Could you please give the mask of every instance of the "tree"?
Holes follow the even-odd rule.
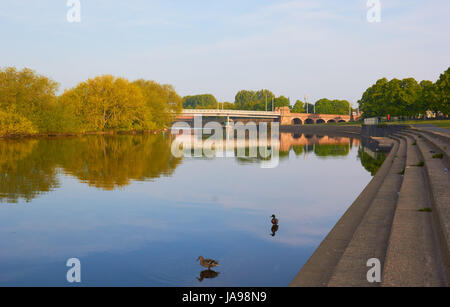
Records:
[[[420,112],[420,107],[418,107],[418,102],[420,98],[421,87],[414,78],[409,78],[401,80],[395,78],[389,81],[385,77],[376,82],[376,84],[372,86],[363,94],[362,99],[358,101],[360,109],[364,112],[364,117],[381,116],[385,116],[389,114],[393,116],[400,116],[404,115],[413,116]]]
[[[235,105],[237,109],[246,110],[256,110],[263,111],[271,109],[272,99],[275,99],[275,95],[271,91],[267,90],[253,91],[241,90],[236,94],[235,99]],[[278,102],[281,104],[285,103],[283,98],[279,97],[282,99]],[[275,100],[274,103],[275,106]]]
[[[436,81],[435,85],[435,89],[438,100],[437,107],[441,113],[445,115],[449,115],[450,113],[450,68],[448,68],[444,73],[440,75],[439,79]]]
[[[363,113],[365,118],[366,117],[383,116],[385,113],[385,105],[386,99],[385,97],[386,93],[386,89],[388,81],[386,78],[383,78],[378,80],[375,84],[370,87],[363,93],[362,98],[358,102],[359,108]]]
[[[127,80],[122,78],[116,78],[110,75],[104,75],[86,81],[81,83],[73,89],[65,91],[61,98],[61,102],[70,113],[74,115],[78,128],[84,131],[125,130],[140,130],[156,128],[156,123],[152,122],[152,118],[151,110],[148,106],[143,94],[139,86],[131,83]]]
[[[48,125],[53,120],[52,115],[54,114],[52,111],[56,102],[56,92],[58,88],[58,83],[44,76],[38,75],[33,71],[26,68],[20,71],[12,67],[0,70],[0,110],[6,111],[9,110],[14,110],[16,120],[20,117],[29,121],[37,131],[42,132],[48,131]],[[8,108],[13,107],[13,109]]]
[[[222,102],[224,103],[220,103],[220,108],[227,109],[227,110],[231,110],[235,109],[235,104],[231,102]]]
[[[305,113],[304,103],[302,101],[298,100],[297,100],[293,107],[292,106],[291,112],[294,113]]]
[[[288,107],[290,106],[290,102],[288,98],[283,96],[280,96],[274,99],[274,109],[278,107]],[[268,108],[271,109],[271,101],[268,101],[269,105]]]
[[[348,115],[350,112],[350,104],[348,101],[344,100],[331,100],[324,98],[319,100],[315,103],[316,109],[316,113],[319,114],[331,114]]]
[[[19,135],[28,134],[32,134],[37,132],[31,121],[16,112],[14,105],[4,111],[0,110],[0,136]]]
[[[435,83],[434,85],[432,81],[425,80],[420,82],[421,91],[418,100],[417,99],[418,109],[419,109],[421,114],[424,114],[429,110],[433,111],[437,113],[438,112],[440,107],[439,105],[438,92],[437,94]]]
[[[216,108],[218,107],[218,103],[216,99],[213,95],[209,94],[205,94],[201,95],[187,96],[183,98],[183,107],[187,109],[209,109]]]
[[[180,113],[182,108],[182,99],[176,92],[173,86],[165,84],[163,85],[157,83],[153,81],[149,81],[141,79],[140,80],[134,81],[133,84],[137,85],[141,90],[151,117],[150,121],[155,124],[157,128],[161,128],[170,126],[174,119],[176,114]]]
[[[415,117],[420,114],[424,114],[429,110],[436,112],[441,112],[445,115],[449,113],[449,105],[448,101],[449,91],[449,69],[440,76],[438,81],[434,84],[430,81],[421,81],[419,84],[414,78],[407,78],[400,80],[395,78],[389,81],[385,78],[380,79],[373,85],[366,90],[358,102],[360,110],[364,113],[364,117],[383,116],[391,115],[392,116],[404,116]]]

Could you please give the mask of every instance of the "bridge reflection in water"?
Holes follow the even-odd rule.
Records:
[[[92,187],[103,190],[113,190],[130,185],[134,181],[147,181],[162,177],[171,177],[176,168],[183,163],[183,158],[174,157],[171,152],[171,146],[176,138],[185,136],[174,136],[162,135],[132,135],[110,136],[101,135],[70,138],[11,140],[0,140],[0,202],[13,203],[23,200],[29,202],[40,195],[59,189],[62,176],[69,176]],[[318,157],[348,156],[352,147],[359,146],[358,157],[364,167],[374,175],[386,155],[374,151],[362,143],[358,138],[308,134],[280,133],[280,138],[269,146],[278,146],[280,161],[287,159],[292,152],[297,156],[303,155],[306,160],[311,153]],[[249,157],[251,148],[260,144],[250,141],[246,139],[235,142],[231,152],[227,152],[239,163],[260,163],[261,157]],[[244,150],[246,156],[242,157],[238,155],[239,148]]]
[[[267,136],[267,138],[256,137],[251,137],[248,134],[244,137],[235,137],[230,139],[229,133],[224,134],[223,142],[221,142],[218,147],[216,143],[212,144],[207,135],[203,134],[199,136],[195,136],[192,130],[177,134],[173,143],[176,143],[175,147],[179,147],[188,146],[185,157],[190,157],[195,156],[194,150],[199,149],[211,148],[215,157],[237,157],[241,159],[245,158],[256,161],[262,158],[257,154],[258,148],[266,146],[270,149],[274,147],[278,149],[280,157],[286,157],[292,149],[296,154],[313,152],[318,156],[343,156],[348,155],[352,147],[356,146],[360,146],[361,143],[359,138],[345,136],[332,136],[316,134],[294,133],[280,133],[278,138]],[[252,149],[254,149],[255,154],[252,154]]]

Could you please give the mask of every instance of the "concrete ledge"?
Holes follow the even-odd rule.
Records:
[[[353,236],[353,234],[363,218],[390,169],[394,159],[399,149],[399,141],[393,140],[394,145],[389,156],[380,168],[375,176],[341,218],[313,254],[293,280],[290,285],[295,287],[304,286],[326,286],[328,283],[339,261]]]
[[[403,179],[400,173],[405,166],[406,144],[404,140],[400,140],[399,150],[390,162],[388,173],[386,175],[367,211],[354,233],[346,249],[338,263],[329,281],[328,286],[340,287],[345,286],[377,286],[380,284],[374,283],[369,283],[367,279],[367,260],[374,258],[379,259],[383,266],[398,197],[398,193]]]
[[[445,279],[442,275],[442,269],[438,249],[438,243],[433,231],[432,214],[425,212],[419,212],[420,209],[431,207],[429,188],[425,179],[423,167],[412,166],[423,160],[410,136],[402,133],[407,141],[407,158],[405,172],[398,200],[388,245],[382,279],[382,286],[445,286]]]

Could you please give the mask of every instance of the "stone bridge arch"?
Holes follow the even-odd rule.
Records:
[[[293,118],[292,123],[294,125],[302,125],[303,123],[301,119],[299,118]]]

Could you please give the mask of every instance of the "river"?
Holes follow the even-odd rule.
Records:
[[[364,148],[358,138],[282,133],[278,165],[272,168],[263,168],[258,158],[216,157],[174,157],[171,153],[172,135],[134,135],[94,136],[13,140],[0,140],[0,286],[30,285],[47,286],[68,286],[66,261],[70,258],[78,258],[81,263],[81,286],[287,286],[341,216],[371,179],[382,159]],[[196,261],[199,256],[215,259],[221,265],[208,271]],[[274,228],[270,219],[274,213],[279,221]]]

